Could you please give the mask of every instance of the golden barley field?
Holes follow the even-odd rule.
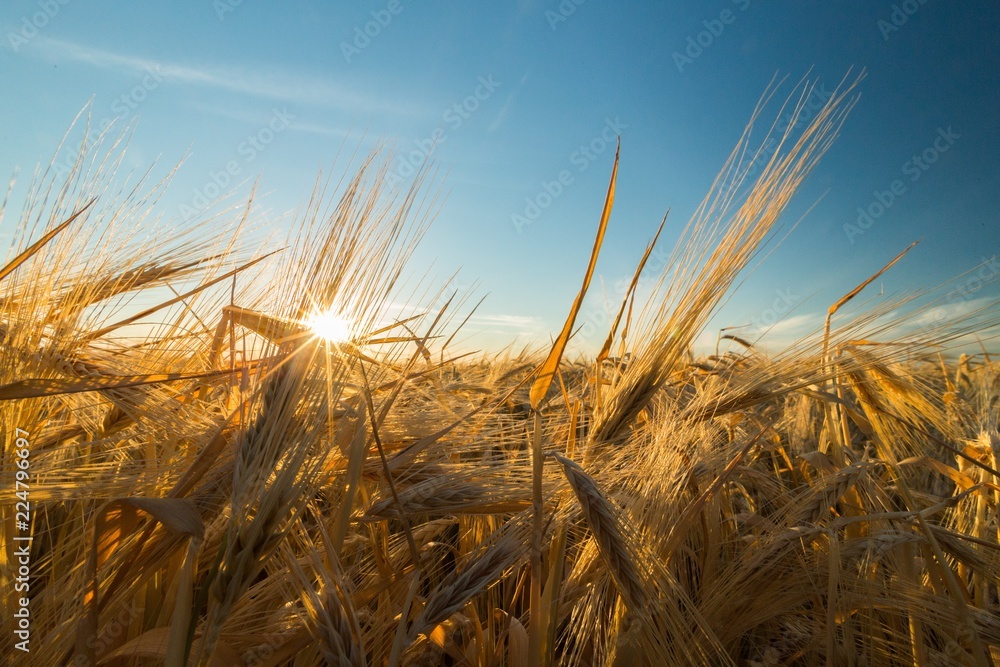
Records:
[[[771,242],[787,203],[833,141],[858,99],[848,79],[800,133],[778,134],[779,150],[758,160],[745,135],[681,235],[647,300],[634,290],[650,252],[637,258],[635,278],[597,355],[567,354],[605,234],[615,234],[613,210],[620,153],[612,163],[604,211],[594,211],[594,254],[580,259],[581,295],[566,307],[564,328],[535,349],[467,353],[453,343],[476,304],[407,284],[407,262],[438,202],[430,177],[405,188],[386,182],[387,154],[377,149],[353,173],[321,179],[287,239],[262,241],[250,200],[203,224],[173,230],[156,217],[162,183],[120,176],[125,144],[110,136],[81,155],[68,177],[37,173],[14,238],[0,272],[0,428],[3,434],[0,573],[3,664],[145,666],[466,665],[480,667],[692,665],[795,666],[994,665],[1000,663],[999,366],[990,354],[990,329],[1000,323],[995,304],[962,321],[924,319],[913,294],[872,298],[870,282],[907,260],[905,248],[890,249],[829,312],[825,327],[782,349],[727,335],[717,353],[697,354],[692,343]],[[385,322],[385,305],[402,289],[428,305],[412,318]],[[793,108],[809,93],[805,82],[784,103]],[[760,107],[747,126],[768,127]]]

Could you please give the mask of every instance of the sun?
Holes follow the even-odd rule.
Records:
[[[316,312],[305,321],[315,335],[331,343],[343,343],[352,339],[353,333],[351,320],[334,311]]]

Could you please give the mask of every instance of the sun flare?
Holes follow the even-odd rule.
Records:
[[[351,320],[333,311],[326,311],[314,314],[307,320],[307,324],[316,336],[333,343],[343,343],[348,341],[353,337],[352,324]]]

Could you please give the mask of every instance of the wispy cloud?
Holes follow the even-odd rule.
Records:
[[[485,334],[496,334],[504,336],[538,337],[542,339],[547,339],[548,329],[542,317],[511,314],[486,314],[476,313],[471,316],[465,324],[464,332],[473,338]],[[417,314],[428,312],[427,308],[422,308],[412,304],[396,302],[392,302],[387,305],[383,324],[387,324],[394,319],[400,319]]]
[[[413,104],[400,104],[398,100],[375,98],[337,84],[327,79],[274,69],[253,69],[211,66],[196,66],[113,52],[70,41],[40,36],[23,49],[26,54],[51,62],[73,62],[120,74],[137,75],[154,71],[166,81],[176,84],[207,87],[242,95],[268,99],[288,104],[309,105],[341,109],[355,113],[373,113],[414,114]]]
[[[518,83],[508,95],[502,107],[487,129],[487,133],[491,133],[498,129],[505,119],[509,111],[519,92],[530,76],[530,68],[522,77]]]
[[[818,328],[823,323],[823,316],[819,313],[794,315],[786,317],[778,321],[771,326],[766,328],[765,333],[766,336],[788,336],[806,333]]]
[[[960,301],[932,306],[910,318],[908,325],[918,327],[933,325],[939,325],[944,322],[952,322],[962,320],[974,315],[983,313],[989,308],[997,306],[997,298],[977,297]]]
[[[821,331],[825,317],[822,313],[814,312],[786,316],[767,326],[761,325],[734,330],[730,332],[742,338],[753,342],[755,347],[774,350],[779,350],[804,339]],[[716,333],[706,331],[707,336],[698,340],[695,346],[696,351],[705,352],[714,348],[717,342]]]
[[[475,325],[521,328],[542,328],[544,324],[540,318],[530,316],[512,315],[474,315],[469,319],[469,323]]]
[[[248,124],[259,124],[266,121],[257,110],[250,110],[243,107],[236,107],[228,105],[209,104],[199,101],[185,102],[186,107],[203,114],[211,114]],[[360,135],[360,133],[340,127],[292,120],[288,126],[290,130],[339,138],[348,138],[355,134]]]
[[[543,344],[549,342],[549,331],[542,318],[538,317],[510,314],[480,314],[476,313],[469,318],[460,331],[456,332],[451,327],[442,337],[447,338],[453,333],[457,333],[456,338],[448,346],[449,353],[461,353],[488,350],[499,350],[509,346],[520,347],[527,345]],[[380,325],[387,326],[395,321],[421,313],[427,313],[427,309],[400,302],[387,303],[385,316],[380,320]],[[450,327],[457,326],[462,319],[461,315],[451,322]],[[433,312],[425,322],[433,321]],[[418,326],[414,329],[422,332],[427,324],[422,328]],[[410,323],[411,329],[415,325]]]

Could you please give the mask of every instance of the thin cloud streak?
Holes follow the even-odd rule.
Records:
[[[788,316],[778,321],[763,331],[765,335],[781,336],[799,333],[818,328],[824,322],[824,316],[818,313]]]
[[[211,114],[248,124],[260,124],[262,120],[260,113],[252,113],[242,108],[206,104],[199,102],[184,103],[186,107],[201,113]],[[349,129],[293,120],[288,126],[289,130],[297,131],[339,138],[349,138],[358,133]]]
[[[530,316],[510,315],[504,315],[474,315],[469,320],[469,324],[476,324],[497,326],[504,327],[526,327],[539,328],[543,327],[543,323],[540,318]]]
[[[506,118],[511,107],[530,75],[530,68],[522,77],[517,85],[508,95],[502,107],[494,119],[487,128],[487,133],[493,133],[500,127]]]
[[[399,100],[381,100],[358,94],[324,79],[293,74],[272,69],[266,72],[224,67],[197,67],[108,51],[69,41],[39,35],[24,51],[43,60],[80,63],[107,71],[134,75],[154,71],[165,80],[182,85],[203,86],[254,97],[277,100],[287,104],[311,105],[341,109],[355,113],[387,113],[413,115],[413,105],[409,103],[401,104]]]

